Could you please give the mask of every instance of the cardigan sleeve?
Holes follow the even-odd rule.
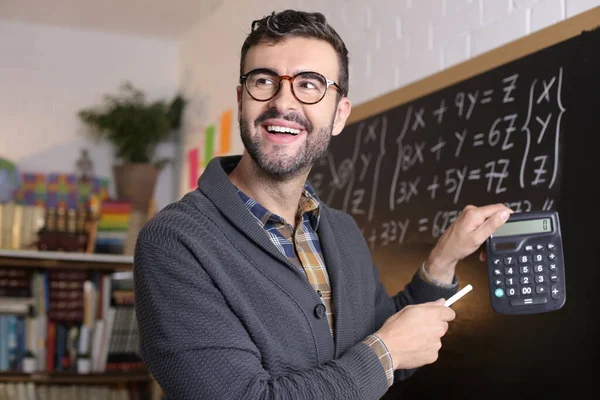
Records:
[[[356,399],[364,400],[381,398],[388,387],[382,367],[374,352],[364,343],[357,343],[340,357],[316,367],[272,377],[261,363],[261,354],[243,324],[231,310],[225,298],[201,266],[201,258],[184,257],[185,248],[175,251],[152,241],[138,239],[134,257],[134,284],[136,313],[140,334],[140,352],[143,360],[169,399],[295,399]]]
[[[434,282],[424,279],[420,267],[415,273],[411,281],[399,292],[392,298],[388,295],[383,284],[381,283],[377,267],[373,264],[373,270],[374,278],[378,284],[378,288],[376,291],[376,326],[378,330],[388,318],[408,305],[434,301],[440,298],[448,298],[457,292],[458,282],[456,276],[452,286],[447,285],[443,286],[437,285]],[[400,369],[394,372],[394,383],[406,379],[415,373],[417,369],[404,370]]]

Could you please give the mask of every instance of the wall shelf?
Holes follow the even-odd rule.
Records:
[[[37,268],[50,269],[54,268],[67,269],[88,269],[108,271],[131,271],[133,268],[133,256],[101,254],[60,252],[50,251],[20,250],[0,250],[0,267],[27,268]]]
[[[80,374],[68,372],[53,373],[49,374],[43,373],[38,373],[30,374],[10,372],[0,372],[0,382],[29,382],[45,384],[114,384],[134,382],[149,382],[153,379],[147,370],[137,370],[136,371],[126,372],[121,371],[102,373]]]

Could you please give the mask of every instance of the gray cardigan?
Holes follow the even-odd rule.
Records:
[[[301,272],[275,247],[245,207],[227,175],[239,161],[239,156],[212,159],[200,179],[198,189],[187,194],[180,200],[164,208],[146,224],[139,235],[134,257],[135,304],[140,333],[141,356],[169,399],[228,399],[328,399],[378,399],[387,391],[384,371],[374,352],[360,341],[380,327],[386,319],[405,305],[449,297],[455,291],[436,287],[415,276],[402,292],[391,298],[380,281],[365,241],[351,216],[323,205],[318,232],[332,286],[335,311],[335,338],[331,336],[320,299]],[[410,371],[397,371],[396,380],[407,377]]]

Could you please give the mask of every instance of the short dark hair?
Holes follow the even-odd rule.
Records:
[[[313,38],[323,40],[331,44],[337,53],[340,66],[338,86],[339,85],[342,92],[342,96],[347,96],[349,88],[348,79],[348,51],[343,41],[336,31],[328,24],[324,15],[317,12],[306,12],[291,10],[287,10],[276,13],[275,12],[259,20],[253,21],[251,25],[251,31],[245,40],[241,48],[240,71],[240,75],[244,74],[243,68],[246,55],[249,49],[253,46],[262,43],[270,43],[275,44],[291,37],[296,37]]]

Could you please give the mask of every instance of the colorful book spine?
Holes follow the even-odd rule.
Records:
[[[109,200],[102,203],[100,210],[100,216],[97,229],[95,247],[97,253],[119,254],[123,253],[131,218],[132,204],[126,201],[116,200]]]

